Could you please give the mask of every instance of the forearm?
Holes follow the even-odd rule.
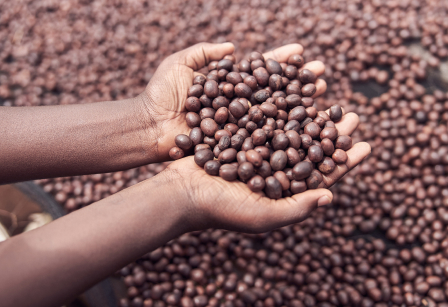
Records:
[[[167,184],[162,180],[163,176],[159,175],[153,178],[57,220],[43,227],[8,240],[0,244],[0,295],[3,306],[57,306],[72,297],[139,257],[187,231],[188,225],[183,223],[180,200],[172,193],[168,193]]]
[[[151,124],[140,97],[130,100],[63,106],[28,107],[0,107],[0,159],[1,163],[0,184],[42,178],[109,172],[126,169],[158,161],[157,148],[157,131]]]

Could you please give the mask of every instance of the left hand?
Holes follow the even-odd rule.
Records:
[[[220,60],[226,55],[234,53],[234,46],[230,43],[216,44],[200,43],[167,57],[161,64],[144,91],[140,96],[146,114],[143,118],[153,139],[156,139],[156,152],[157,160],[162,161],[171,160],[168,154],[169,150],[175,146],[174,139],[179,134],[189,135],[190,129],[186,123],[185,118],[187,112],[185,105],[188,89],[193,83],[193,78],[200,73],[196,72],[207,65],[212,61]],[[291,54],[303,54],[303,47],[298,44],[290,44],[263,54],[265,59],[271,58],[279,62],[286,62]],[[311,69],[318,77],[324,73],[324,64],[319,61],[313,61],[305,64],[303,68]],[[316,83],[316,92],[314,98],[326,92],[326,82],[319,78]]]

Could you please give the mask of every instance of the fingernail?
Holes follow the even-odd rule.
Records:
[[[325,206],[329,204],[330,204],[331,201],[329,197],[327,196],[323,196],[319,198],[317,203],[318,205],[318,207]]]

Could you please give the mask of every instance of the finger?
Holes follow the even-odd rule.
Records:
[[[277,227],[300,222],[307,218],[318,206],[328,205],[332,201],[333,197],[331,191],[324,189],[317,189],[313,190],[309,190],[299,194],[294,195],[291,197],[276,201],[274,205],[276,207],[269,210],[269,220],[276,221]]]
[[[288,59],[291,55],[296,54],[302,54],[303,52],[303,47],[299,44],[290,44],[275,49],[266,53],[262,54],[266,61],[269,58],[281,63],[283,62],[287,62]]]
[[[327,84],[326,84],[325,80],[322,79],[318,79],[315,84],[316,88],[316,93],[311,97],[314,98],[315,98],[321,95],[325,92],[327,88]]]
[[[358,115],[352,112],[345,114],[339,122],[335,124],[336,127],[338,131],[339,135],[350,135],[355,131],[359,124],[359,119]]]
[[[234,50],[234,45],[231,43],[214,44],[208,43],[199,43],[176,54],[179,59],[180,63],[181,63],[196,71],[200,69],[212,61],[216,60],[220,60],[226,55],[233,54]]]
[[[322,75],[325,71],[325,65],[320,61],[312,61],[307,63],[299,70],[307,69],[313,72],[318,76]]]
[[[341,165],[337,165],[336,169],[332,173],[323,176],[323,182],[327,188],[331,187],[334,183],[344,176],[346,173],[357,165],[366,157],[370,154],[371,148],[369,144],[365,142],[361,142],[354,145],[351,149],[347,151],[348,158],[346,164]]]

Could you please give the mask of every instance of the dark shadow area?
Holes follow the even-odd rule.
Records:
[[[380,96],[381,94],[385,93],[389,90],[389,86],[387,85],[382,85],[372,80],[368,80],[370,81],[362,82],[360,81],[356,82],[352,82],[353,90],[353,92],[360,92],[368,98],[370,99],[376,97]]]

